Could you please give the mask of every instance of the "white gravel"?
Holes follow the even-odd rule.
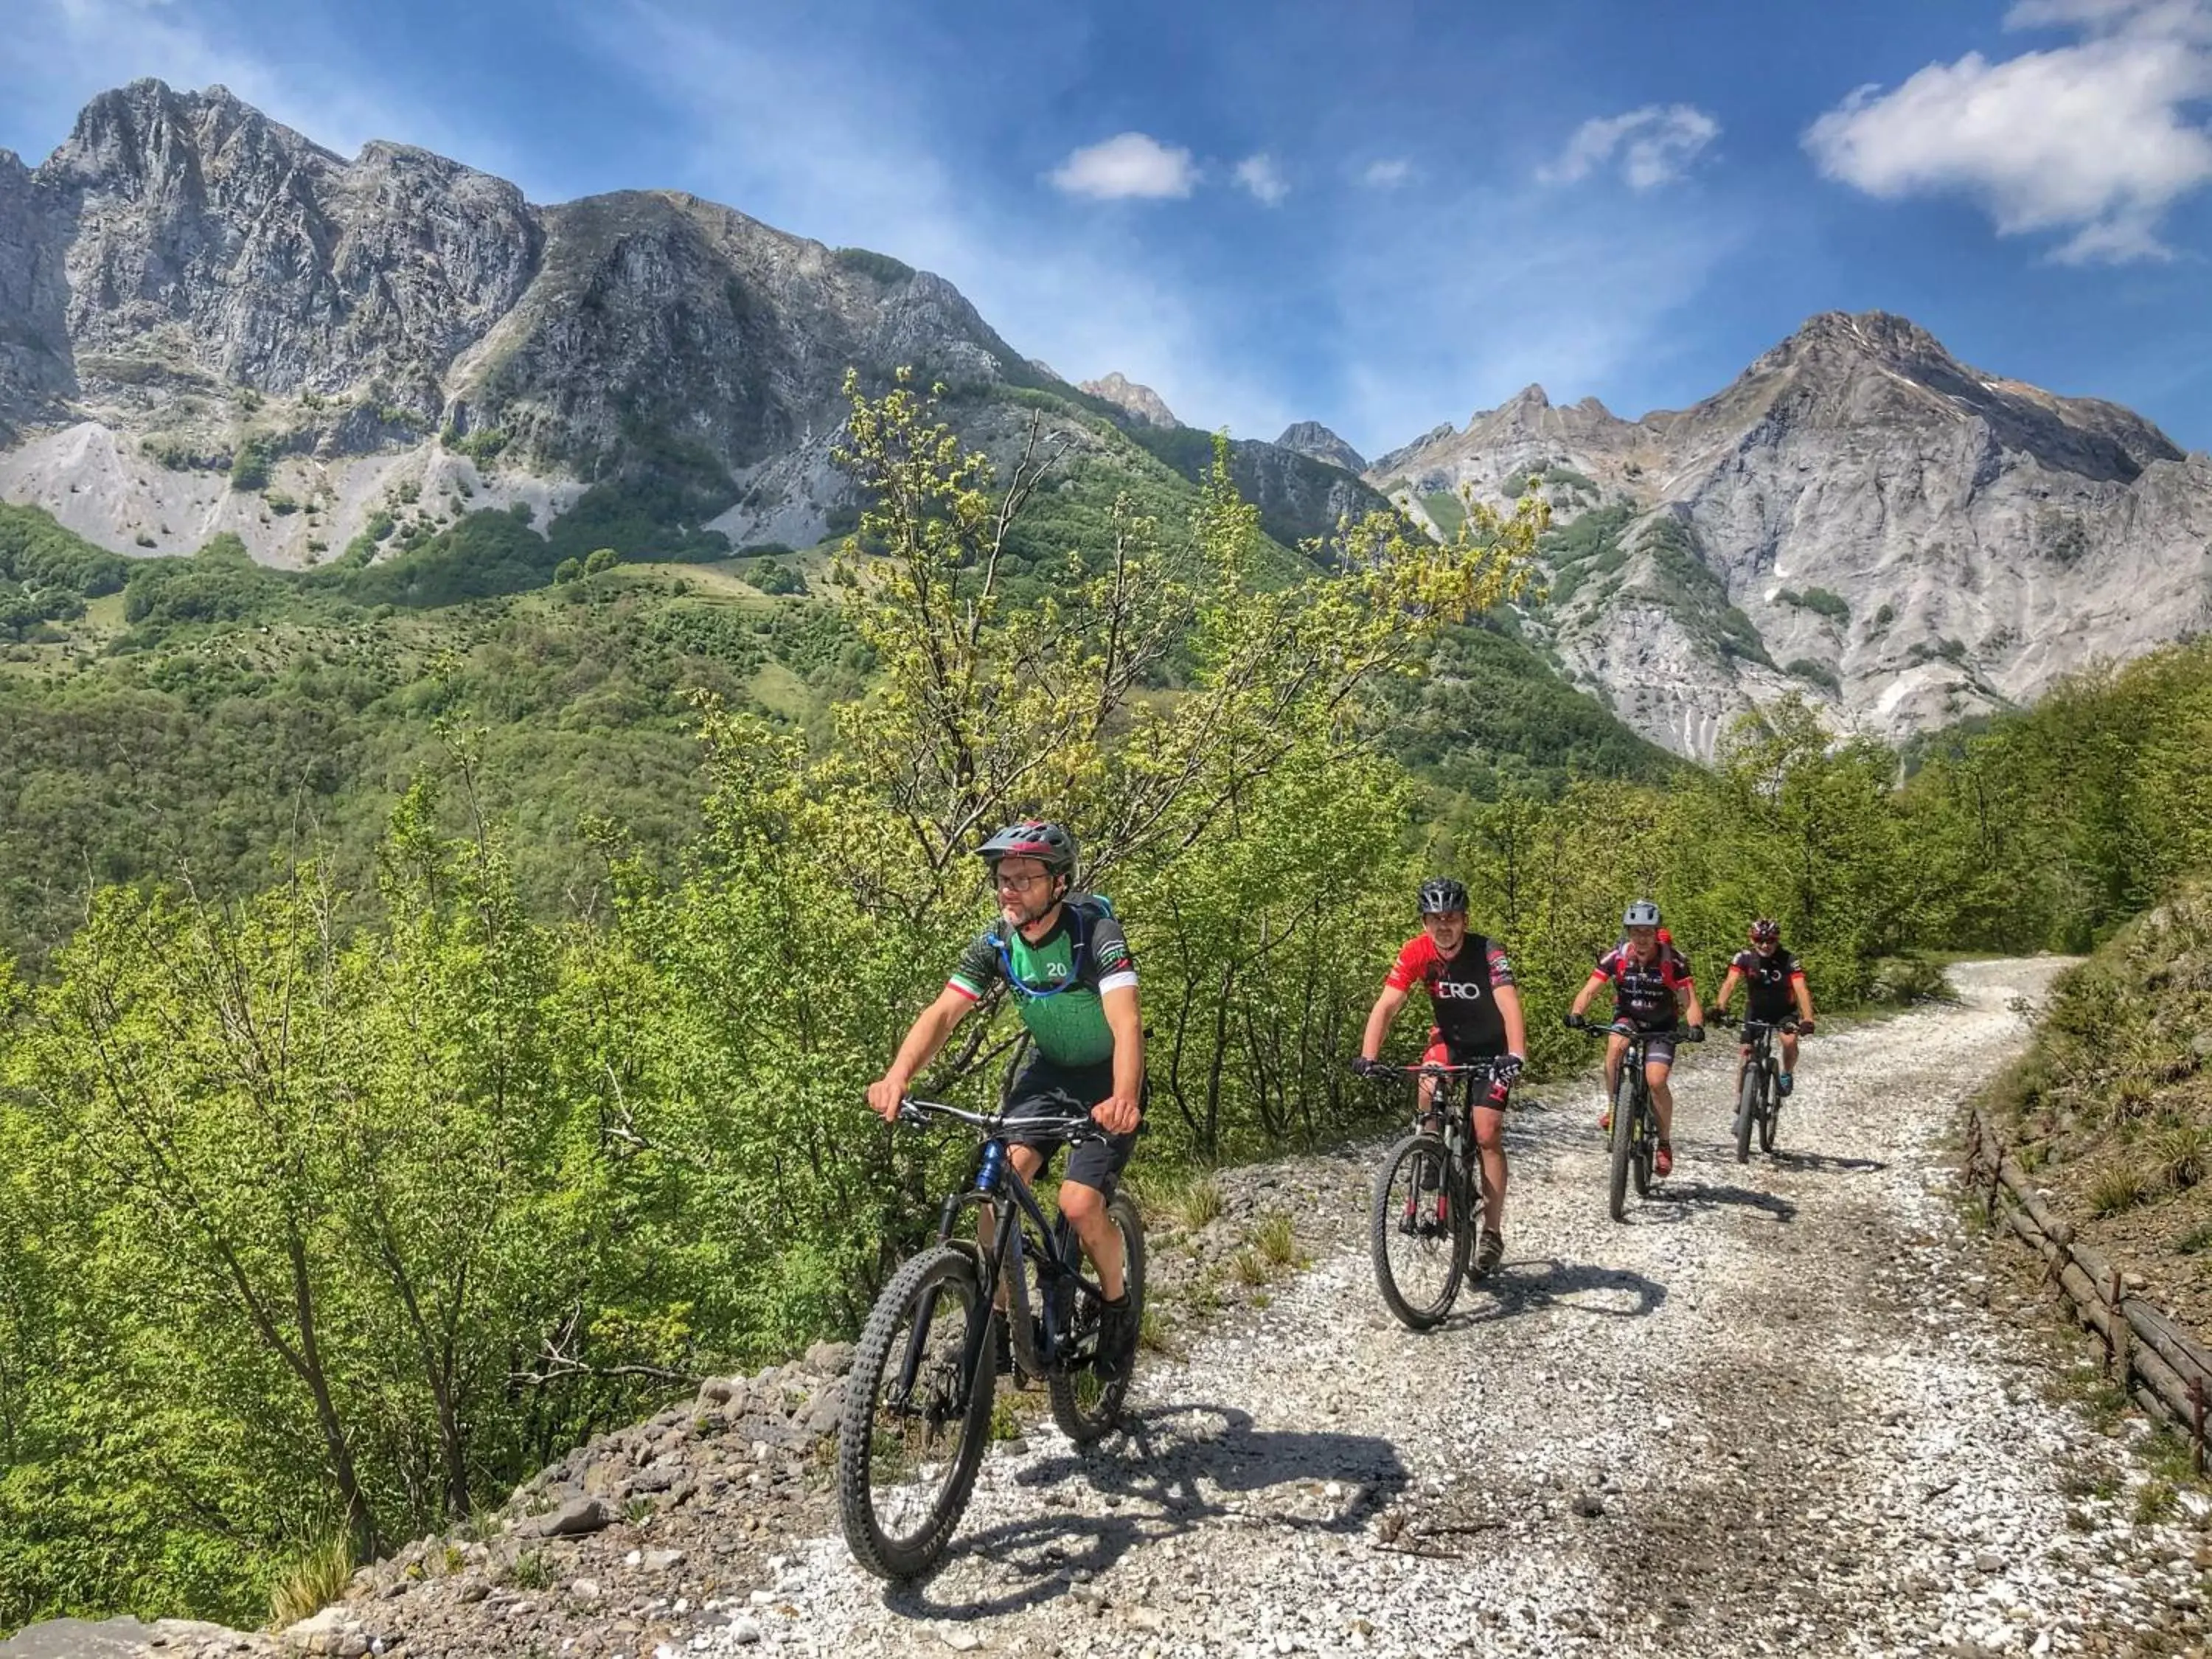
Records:
[[[2027,1035],[2008,1001],[2041,992],[2058,963],[1968,965],[1954,974],[1966,1001],[1808,1040],[1777,1160],[1734,1161],[1724,1042],[1683,1068],[1675,1174],[1621,1225],[1607,1218],[1594,1090],[1570,1089],[1514,1115],[1508,1266],[1435,1334],[1407,1333],[1381,1307],[1362,1243],[1362,1160],[1308,1160],[1304,1167],[1347,1212],[1312,1270],[1278,1287],[1270,1306],[1213,1329],[1177,1364],[1146,1357],[1132,1431],[1083,1455],[1047,1428],[990,1457],[950,1563],[933,1581],[893,1592],[860,1571],[834,1538],[793,1545],[763,1583],[730,1592],[663,1650],[857,1656],[967,1651],[1180,1656],[1291,1653],[2026,1653],[2175,1650],[2203,1642],[2194,1527],[2134,1525],[2126,1473],[2102,1501],[2081,1492],[2083,1468],[2119,1468],[2110,1442],[2075,1409],[2045,1401],[2051,1344],[1989,1311],[1984,1250],[1964,1233],[1948,1194],[1948,1143],[1959,1103]]]

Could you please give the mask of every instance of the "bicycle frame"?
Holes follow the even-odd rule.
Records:
[[[1012,1263],[1010,1321],[1030,1317],[1022,1261],[1025,1249],[1034,1253],[1047,1293],[1041,1310],[1043,1343],[1036,1358],[1047,1370],[1066,1364],[1063,1345],[1073,1334],[1061,1328],[1064,1298],[1049,1292],[1062,1286],[1103,1304],[1103,1287],[1081,1272],[1082,1245],[1070,1227],[1066,1255],[1051,1248],[1054,1227],[1013,1161],[1005,1116],[975,1113],[939,1103],[911,1099],[902,1103],[902,1115],[948,1116],[986,1131],[975,1172],[965,1188],[946,1196],[941,1207],[938,1242],[951,1242],[960,1231],[960,1216],[970,1207],[991,1206],[996,1224],[990,1247],[981,1254],[980,1273],[985,1306],[994,1305],[999,1285]],[[1072,1140],[1104,1133],[1091,1118],[1025,1120],[1023,1127]],[[901,1385],[911,1387],[910,1370],[919,1363],[919,1348],[912,1346],[901,1370]],[[980,1344],[988,1320],[970,1334],[970,1344]],[[1018,1355],[1028,1346],[1025,1333],[1013,1343]],[[1026,1237],[1024,1219],[1037,1232],[1035,1242]],[[977,1356],[971,1351],[963,1357],[971,1363]]]

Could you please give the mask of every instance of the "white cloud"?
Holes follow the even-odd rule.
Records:
[[[1076,149],[1049,175],[1050,182],[1065,192],[1100,199],[1183,198],[1189,195],[1198,175],[1188,149],[1167,145],[1145,133],[1126,132],[1091,146]]]
[[[1289,194],[1290,185],[1278,165],[1268,154],[1261,153],[1246,157],[1237,164],[1234,173],[1235,180],[1261,202],[1270,206],[1278,204]]]
[[[1413,172],[1411,161],[1404,158],[1387,158],[1373,161],[1364,169],[1360,180],[1369,187],[1377,189],[1394,189],[1408,181]]]
[[[1641,191],[1677,180],[1718,135],[1721,128],[1714,118],[1692,106],[1653,104],[1618,116],[1587,120],[1577,129],[1556,161],[1539,170],[1539,178],[1548,184],[1572,184],[1611,164],[1618,154],[1623,177],[1632,188]]]
[[[635,76],[653,118],[688,139],[691,167],[684,185],[793,234],[880,250],[951,280],[1012,346],[1076,380],[1117,370],[1156,389],[1172,409],[1207,428],[1224,422],[1241,434],[1273,435],[1293,416],[1255,377],[1266,368],[1235,357],[1178,283],[1155,275],[1132,228],[1105,216],[1039,214],[1033,195],[1003,206],[940,158],[939,112],[912,77],[872,74],[833,45],[694,21],[649,0],[626,3],[574,15],[592,44]],[[785,88],[836,81],[844,98],[792,103]]]
[[[2171,257],[2156,230],[2172,203],[2212,181],[2212,135],[2190,112],[2212,94],[2212,4],[2204,0],[2021,0],[2006,20],[2014,27],[2064,26],[2084,32],[2079,43],[1992,62],[1978,52],[1924,67],[1892,91],[1864,87],[1812,124],[1803,141],[1823,173],[1884,200],[1943,193],[1966,197],[1986,210],[2001,234],[2071,231],[2054,256],[2065,262],[2114,262]]]

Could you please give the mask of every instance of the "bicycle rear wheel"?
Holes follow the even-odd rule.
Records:
[[[1621,1074],[1616,1088],[1612,1116],[1609,1182],[1609,1206],[1613,1220],[1624,1221],[1631,1169],[1634,1162],[1637,1125],[1636,1079],[1631,1074],[1633,1054],[1624,1056]],[[1639,1179],[1638,1190],[1641,1193],[1644,1183]]]
[[[1446,1316],[1456,1297],[1472,1254],[1474,1223],[1467,1204],[1453,1195],[1457,1186],[1441,1138],[1417,1133],[1403,1139],[1388,1151],[1376,1178],[1370,1212],[1370,1254],[1381,1296],[1395,1316],[1412,1330],[1428,1330]]]
[[[964,1245],[942,1244],[905,1263],[880,1296],[864,1327],[846,1389],[839,1435],[837,1478],[841,1519],[848,1546],[859,1564],[882,1577],[902,1581],[921,1576],[939,1561],[969,1500],[986,1439],[994,1391],[989,1318],[975,1257]]]
[[[1048,1392],[1054,1420],[1069,1438],[1079,1445],[1089,1444],[1104,1437],[1118,1424],[1134,1366],[1118,1381],[1108,1382],[1100,1378],[1087,1357],[1069,1368],[1054,1368],[1048,1374]],[[1141,1324],[1145,1286],[1146,1247],[1140,1214],[1127,1194],[1119,1194],[1109,1203],[1107,1214],[1120,1235],[1124,1254],[1125,1291],[1131,1303],[1131,1318]],[[1098,1304],[1086,1294],[1069,1296],[1076,1348],[1095,1355],[1101,1311]]]
[[[1763,1068],[1755,1061],[1745,1066],[1740,1089],[1739,1102],[1735,1125],[1736,1153],[1739,1163],[1747,1163],[1755,1121],[1764,1136],[1766,1131],[1759,1109],[1759,1091]]]

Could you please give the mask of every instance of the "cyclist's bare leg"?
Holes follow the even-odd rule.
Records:
[[[1794,1073],[1796,1066],[1799,1042],[1798,1036],[1793,1032],[1784,1032],[1781,1041],[1783,1057],[1782,1069]]]
[[[1107,1198],[1099,1189],[1072,1181],[1065,1181],[1059,1190],[1059,1205],[1061,1213],[1070,1220],[1097,1272],[1100,1287],[1109,1300],[1117,1300],[1123,1293],[1123,1253],[1121,1235],[1107,1213]]]
[[[1671,1142],[1671,1121],[1673,1104],[1669,1079],[1671,1063],[1648,1060],[1645,1070],[1645,1078],[1650,1088],[1658,1125],[1658,1137],[1662,1142]]]
[[[1481,1158],[1485,1193],[1483,1226],[1486,1231],[1501,1233],[1508,1176],[1507,1162],[1503,1146],[1502,1132],[1504,1114],[1502,1109],[1481,1107],[1473,1112],[1475,1135]]]

